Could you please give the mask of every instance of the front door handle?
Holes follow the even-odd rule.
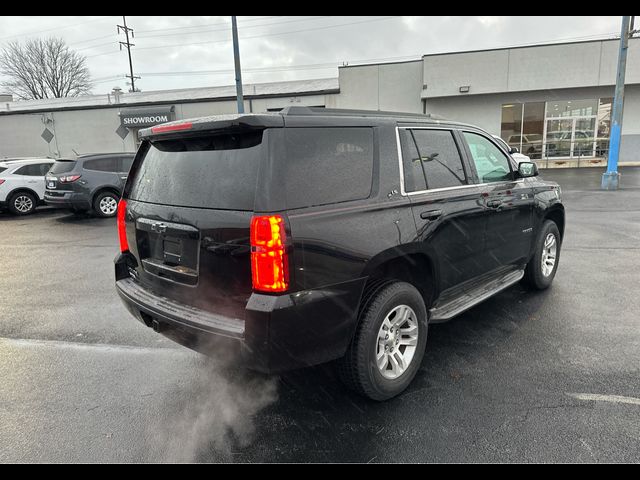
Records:
[[[487,202],[487,206],[490,208],[494,208],[495,209],[499,208],[502,204],[503,203],[501,199],[500,201],[499,199],[497,200],[490,200]]]
[[[420,214],[420,218],[427,220],[434,220],[438,218],[442,215],[442,210],[431,210],[429,211],[425,211]]]

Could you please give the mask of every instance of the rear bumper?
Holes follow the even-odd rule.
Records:
[[[47,205],[67,208],[86,209],[91,209],[91,203],[86,194],[70,192],[53,192],[45,191],[44,200]]]
[[[359,301],[366,278],[321,289],[276,296],[252,293],[241,318],[231,318],[195,308],[164,297],[144,287],[128,275],[125,255],[119,255],[116,259],[116,288],[127,309],[141,322],[174,341],[205,354],[212,353],[212,349],[238,355],[246,367],[266,373],[274,373],[324,363],[343,356],[355,331]]]

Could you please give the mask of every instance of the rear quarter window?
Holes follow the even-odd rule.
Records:
[[[69,172],[73,170],[76,164],[76,161],[56,161],[51,167],[49,171],[50,174],[60,174]]]
[[[84,161],[83,165],[83,169],[90,170],[106,172],[120,172],[120,157],[108,157],[106,158],[101,158],[89,160]]]
[[[285,128],[286,166],[281,169],[284,176],[283,183],[286,193],[287,207],[291,209],[349,201],[367,198],[371,192],[373,167],[373,128],[351,127],[347,128],[332,127],[328,128]]]

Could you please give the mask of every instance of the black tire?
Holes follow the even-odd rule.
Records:
[[[523,283],[532,289],[541,290],[547,289],[551,284],[556,274],[560,258],[561,246],[562,241],[559,230],[555,222],[551,220],[545,220],[535,242],[535,246],[533,255],[526,267],[523,279]],[[546,275],[543,273],[542,262],[542,257],[546,239],[550,235],[554,235],[556,244],[555,262],[552,271]]]
[[[30,214],[34,212],[36,208],[38,200],[36,196],[29,192],[17,192],[11,196],[8,202],[8,208],[10,212],[16,215],[26,215]]]
[[[403,392],[411,382],[418,371],[423,358],[426,345],[428,324],[427,317],[427,311],[422,297],[418,290],[411,284],[403,282],[394,282],[382,286],[370,299],[361,312],[356,333],[346,354],[339,362],[339,371],[340,377],[347,387],[364,396],[377,401],[387,400]],[[378,334],[386,317],[395,308],[402,305],[409,306],[415,312],[418,329],[418,338],[415,352],[406,369],[398,378],[393,379],[385,378],[376,363],[376,352],[378,345]]]
[[[116,216],[117,210],[113,206],[115,203],[116,207],[119,200],[119,195],[113,192],[109,191],[104,191],[97,195],[94,200],[93,205],[93,209],[98,216],[103,218],[112,217]],[[108,209],[103,201],[109,204],[109,208]]]

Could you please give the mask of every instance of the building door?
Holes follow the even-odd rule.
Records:
[[[543,147],[545,157],[550,158],[563,158],[594,157],[596,148],[596,132],[597,116],[582,116],[555,118],[547,118],[545,126],[545,141]]]

